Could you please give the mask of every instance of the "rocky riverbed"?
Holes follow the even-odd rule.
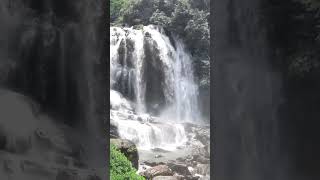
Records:
[[[190,124],[183,124],[186,130],[188,135],[188,141],[179,147],[175,150],[171,151],[167,151],[160,148],[150,150],[150,151],[143,150],[139,152],[139,173],[148,179],[156,179],[160,180],[175,179],[191,179],[189,180],[198,179],[210,179],[210,132],[208,127],[202,127]]]
[[[118,130],[119,124],[116,124],[120,121],[126,121],[127,124],[135,124],[138,126],[143,125],[153,127],[160,127],[164,124],[169,124],[157,121],[157,117],[147,116],[140,116],[135,114],[129,110],[125,113],[115,110],[111,110],[111,129],[110,134],[113,139],[111,141],[112,143],[116,142],[124,154],[128,154],[125,150],[131,148],[135,143],[137,148],[136,157],[132,157],[132,152],[129,158],[130,160],[135,159],[131,162],[135,165],[138,161],[138,173],[148,179],[166,180],[175,179],[191,179],[189,180],[198,179],[210,179],[210,130],[209,126],[201,125],[197,125],[189,123],[171,123],[171,126],[182,126],[186,137],[185,141],[175,147],[167,147],[155,146],[152,148],[139,147],[139,145],[143,145],[139,139],[132,138],[129,140],[120,139],[122,138]],[[133,127],[128,131],[140,130]],[[139,134],[137,131],[132,134]],[[154,141],[158,138],[154,137]]]

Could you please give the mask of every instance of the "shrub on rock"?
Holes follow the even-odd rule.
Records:
[[[136,174],[136,169],[132,167],[132,166],[131,162],[127,159],[125,155],[118,150],[117,147],[112,144],[111,143],[110,154],[110,172],[111,178],[109,179],[116,180],[144,180],[144,178],[143,177]]]

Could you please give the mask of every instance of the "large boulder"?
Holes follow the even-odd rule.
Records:
[[[160,165],[158,166],[157,166],[150,168],[145,171],[140,173],[140,175],[144,176],[147,179],[152,179],[157,176],[173,176],[174,174],[170,168],[168,166],[164,165]]]
[[[138,163],[139,157],[137,148],[135,144],[131,141],[124,139],[110,139],[110,143],[116,146],[119,151],[123,153],[128,159],[137,170],[138,168]]]

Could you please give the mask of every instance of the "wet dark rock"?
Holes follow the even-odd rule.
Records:
[[[148,166],[155,167],[153,166],[164,165],[166,164],[163,162],[154,162],[144,161],[144,164]]]
[[[167,166],[173,171],[178,173],[178,174],[186,176],[191,175],[191,173],[189,171],[187,166],[183,164],[175,163],[167,163]]]
[[[137,148],[135,144],[131,141],[123,139],[110,139],[110,143],[115,145],[129,160],[136,169],[138,169],[138,161],[139,157]]]

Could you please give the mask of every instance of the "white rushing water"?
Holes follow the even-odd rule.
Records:
[[[170,39],[164,32],[162,28],[150,25],[151,26],[145,26],[141,29],[110,27],[110,46],[110,83],[111,91],[110,96],[112,108],[111,113],[111,120],[118,126],[119,135],[123,138],[134,141],[140,148],[149,149],[160,147],[166,149],[172,149],[186,141],[186,135],[183,127],[180,123],[187,122],[196,123],[200,123],[201,118],[199,114],[198,103],[198,87],[194,81],[192,62],[190,56],[186,51],[182,42],[174,37]],[[148,100],[149,96],[156,97],[156,101],[162,101],[165,103],[160,108],[157,103],[151,104]],[[152,107],[160,112],[157,118],[151,116],[149,110]],[[151,75],[159,77],[157,81],[153,80],[149,80]],[[155,71],[150,73],[150,68],[155,69]]]

